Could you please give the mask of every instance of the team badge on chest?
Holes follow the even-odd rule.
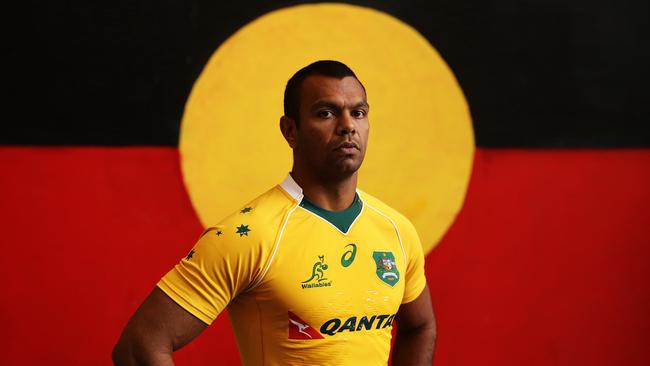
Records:
[[[376,274],[378,278],[384,282],[392,287],[399,282],[400,274],[396,264],[395,257],[392,252],[388,251],[373,251],[373,257],[376,267]]]

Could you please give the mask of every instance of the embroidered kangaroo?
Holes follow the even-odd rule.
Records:
[[[328,269],[328,265],[324,264],[324,255],[318,255],[319,261],[314,264],[312,270],[312,274],[310,278],[305,281],[301,283],[306,283],[311,282],[315,277],[319,283],[320,282],[327,279],[324,276],[324,271]]]

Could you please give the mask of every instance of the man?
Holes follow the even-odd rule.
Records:
[[[375,198],[357,189],[358,170],[363,160],[368,142],[369,122],[365,88],[348,67],[336,61],[318,61],[298,71],[289,81],[285,90],[284,115],[280,121],[281,132],[293,151],[293,169],[283,182],[242,207],[219,224],[206,230],[190,253],[165,276],[129,321],[112,354],[116,365],[173,365],[172,353],[192,340],[227,307],[244,365],[386,365],[390,349],[391,329],[395,320],[397,327],[393,359],[394,365],[431,365],[435,334],[435,321],[423,268],[422,248],[414,228],[408,220]]]

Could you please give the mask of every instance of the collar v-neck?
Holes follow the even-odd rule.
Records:
[[[363,205],[358,193],[356,192],[352,204],[347,208],[341,211],[330,211],[320,207],[305,197],[304,196],[302,189],[293,179],[289,173],[284,181],[280,185],[286,192],[299,202],[299,206],[325,220],[334,226],[343,233],[346,233],[362,211]]]
[[[352,204],[347,208],[341,211],[330,211],[322,208],[304,197],[300,203],[301,207],[315,214],[324,219],[344,233],[346,233],[361,212],[362,208],[362,203],[357,192]]]

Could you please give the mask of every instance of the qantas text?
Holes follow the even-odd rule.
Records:
[[[351,332],[375,329],[382,329],[387,327],[391,327],[396,314],[384,314],[382,315],[372,315],[371,317],[365,316],[360,317],[354,316],[348,318],[344,321],[339,318],[333,318],[326,321],[320,328],[320,333],[331,336],[341,332]]]

